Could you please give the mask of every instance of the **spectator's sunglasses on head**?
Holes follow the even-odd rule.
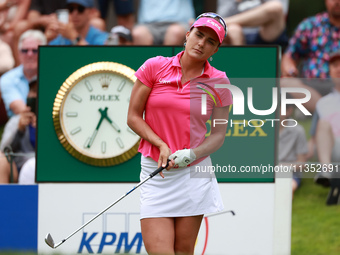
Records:
[[[37,54],[38,53],[38,49],[21,49],[21,51],[20,49],[21,53],[25,54],[29,54],[28,53],[30,50],[33,54]]]
[[[225,38],[227,34],[227,27],[225,22],[223,18],[219,15],[215,13],[211,12],[207,12],[207,13],[200,14],[196,19],[195,22],[199,19],[203,17],[213,18],[215,18],[213,19],[218,18],[219,23],[224,27],[225,33]]]
[[[81,14],[82,13],[85,11],[85,7],[84,6],[75,4],[76,5],[67,5],[67,9],[69,10],[69,13],[71,13],[75,10],[77,10],[77,12]]]

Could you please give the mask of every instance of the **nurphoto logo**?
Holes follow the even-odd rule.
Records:
[[[247,87],[247,106],[249,111],[253,114],[259,116],[267,116],[273,113],[277,110],[278,106],[279,99],[281,99],[281,115],[285,116],[287,112],[287,105],[295,105],[306,116],[312,115],[304,106],[303,104],[309,101],[311,97],[310,91],[304,88],[280,88],[280,94],[277,87],[272,87],[272,104],[270,108],[261,110],[254,107],[253,92],[253,87]],[[214,84],[212,87],[210,84],[209,88],[213,91],[214,95],[206,89],[201,88],[199,85],[196,87],[202,90],[207,93],[201,94],[201,115],[207,115],[207,94],[211,97],[215,105],[217,105],[216,97],[220,100],[219,93],[214,89],[229,89],[232,94],[233,98],[233,104],[232,111],[233,115],[245,115],[245,96],[241,89],[235,85],[227,84]],[[229,124],[233,125],[233,119],[228,120],[226,119],[212,119],[211,122],[214,127],[219,124]],[[293,119],[288,119],[284,120],[281,120],[281,125],[287,127],[293,127],[297,125],[297,121]],[[256,119],[260,126],[264,126],[264,123],[268,121],[272,123],[272,127],[274,127],[274,122],[280,121],[280,119],[267,119],[263,120],[259,119]],[[288,98],[288,93],[299,93],[304,96],[301,98]],[[254,120],[254,119],[248,121],[249,127]],[[235,124],[241,124],[239,123],[234,123]]]

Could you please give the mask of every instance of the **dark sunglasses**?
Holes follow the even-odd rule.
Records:
[[[195,21],[196,21],[200,18],[205,17],[214,18],[218,18],[219,23],[224,27],[225,33],[225,37],[226,37],[228,29],[227,30],[227,26],[223,18],[219,15],[215,13],[209,12],[208,13],[204,13],[198,16]]]
[[[38,53],[38,49],[21,49],[20,51],[24,54],[28,54],[29,50],[30,51],[34,54],[37,54]]]
[[[69,11],[69,13],[71,13],[75,10],[77,10],[77,12],[81,14],[82,13],[85,11],[85,7],[81,5],[68,5],[67,8]]]

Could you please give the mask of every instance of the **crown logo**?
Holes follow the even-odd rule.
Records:
[[[104,75],[99,79],[101,84],[101,85],[104,90],[108,89],[109,85],[111,81],[111,79],[108,75]]]

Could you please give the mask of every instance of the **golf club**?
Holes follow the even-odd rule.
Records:
[[[204,217],[209,217],[223,214],[230,213],[231,213],[233,217],[234,216],[237,214],[232,210],[227,210],[223,211],[214,213],[209,213],[211,214],[204,215]]]
[[[160,167],[153,172],[146,178],[139,183],[133,188],[129,191],[123,195],[110,205],[96,215],[91,219],[76,230],[67,237],[58,243],[56,245],[50,233],[46,234],[45,241],[47,245],[54,249],[58,247],[71,237],[90,223],[120,201],[125,197],[135,190],[144,183],[159,173],[168,166],[168,164],[170,160],[168,160],[167,165],[164,167]]]

